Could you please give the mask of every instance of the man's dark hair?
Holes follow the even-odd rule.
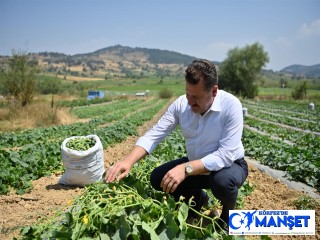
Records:
[[[218,84],[218,77],[215,65],[211,62],[207,60],[203,59],[197,59],[199,60],[194,60],[187,68],[185,72],[186,73],[185,78],[188,83],[196,85],[202,78],[204,81],[204,87],[206,91],[210,91],[211,90],[213,86]]]

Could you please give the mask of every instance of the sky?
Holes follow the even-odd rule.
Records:
[[[320,0],[172,0],[0,0],[0,55],[11,55],[13,50],[28,52],[55,52],[64,53],[69,55],[92,52],[103,48],[120,44],[124,46],[148,48],[173,51],[199,58],[204,58],[214,61],[222,61],[226,59],[228,51],[235,48],[242,48],[257,42],[261,44],[270,59],[264,68],[278,71],[292,64],[298,64],[309,66],[320,63]]]

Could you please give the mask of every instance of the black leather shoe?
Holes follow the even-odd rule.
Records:
[[[208,205],[209,199],[209,198],[208,194],[204,191],[202,191],[201,194],[199,202],[199,206],[196,206],[196,208],[199,212],[201,209],[201,208],[207,205]]]

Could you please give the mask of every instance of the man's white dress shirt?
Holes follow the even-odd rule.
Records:
[[[201,114],[192,112],[187,100],[186,95],[181,96],[172,103],[156,125],[146,132],[145,135],[139,138],[136,145],[140,146],[146,150],[150,155],[159,142],[179,125],[185,139],[188,160],[196,160],[201,159],[204,166],[208,171],[216,171],[229,166],[236,160],[244,157],[244,148],[241,140],[243,129],[243,116],[241,103],[236,97],[229,93],[222,90],[218,90],[217,94],[211,106],[207,112],[202,115]]]

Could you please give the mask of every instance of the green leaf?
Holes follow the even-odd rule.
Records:
[[[133,186],[134,186],[134,189],[135,187],[137,191],[142,197],[147,198],[148,196],[148,192],[146,190],[145,186],[142,186],[141,182],[137,181],[136,181]]]
[[[108,224],[109,220],[110,219],[104,218],[102,218],[101,221],[103,224]]]
[[[182,203],[180,207],[179,208],[178,215],[178,219],[180,223],[180,229],[183,230],[188,214],[189,207],[188,206],[186,203]]]
[[[74,240],[80,238],[78,237],[82,235],[84,230],[83,229],[83,225],[84,225],[82,221],[80,222],[77,221],[75,226],[72,226],[72,234],[71,238],[68,238]]]
[[[33,227],[29,226],[28,227],[24,227],[21,231],[20,234],[24,236],[32,236],[32,235],[34,231]]]
[[[18,152],[10,152],[10,160],[15,163],[17,163],[24,167],[28,167],[30,165],[24,162],[20,159],[20,156]]]
[[[128,236],[131,230],[129,225],[126,219],[126,215],[122,214],[116,224],[116,226],[118,229],[112,238],[113,239],[123,239],[123,240],[127,239]]]
[[[174,214],[172,213],[167,213],[165,217],[166,230],[165,229],[166,236],[170,239],[174,239],[179,231],[179,228],[175,220]]]
[[[155,240],[160,240],[160,239],[153,228],[145,222],[143,220],[142,225],[143,230],[144,230],[150,234],[150,239]]]
[[[71,213],[70,212],[66,212],[65,215],[65,219],[66,219],[65,223],[67,227],[70,227],[72,225],[73,221],[73,217]]]
[[[175,210],[176,206],[176,203],[174,199],[170,196],[171,197],[168,197],[167,201],[167,205],[170,210]]]
[[[71,239],[72,233],[73,232],[68,232],[58,231],[54,230],[53,232],[52,230],[52,236],[53,238],[62,239]]]
[[[99,235],[101,240],[110,240],[110,237],[106,234],[104,233],[100,233]]]

